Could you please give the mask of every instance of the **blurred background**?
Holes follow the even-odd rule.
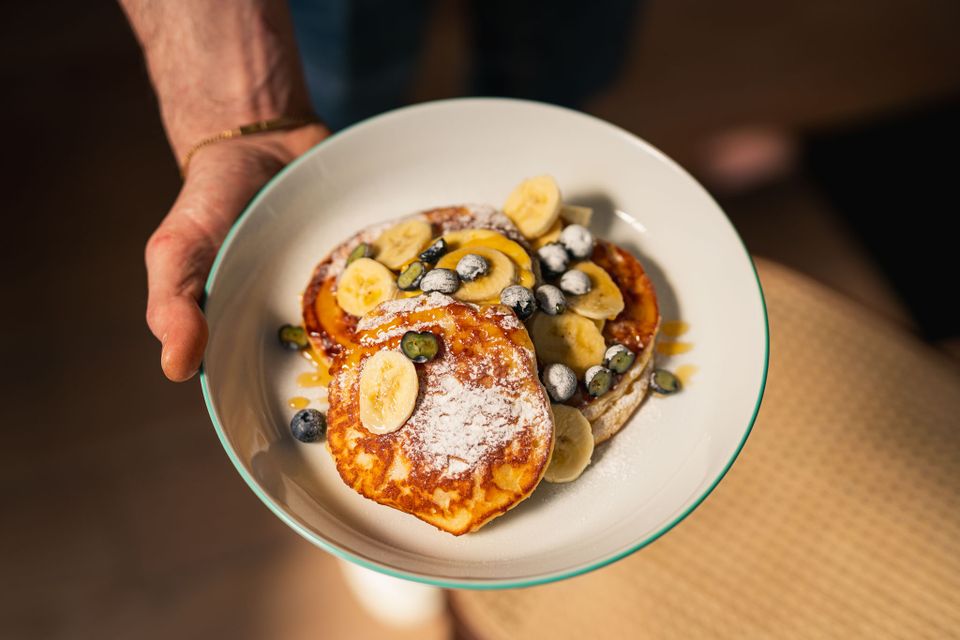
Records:
[[[197,381],[175,386],[160,375],[158,345],[145,326],[144,242],[175,199],[180,179],[165,138],[137,44],[118,6],[106,0],[78,2],[8,3],[0,29],[6,158],[2,262],[7,302],[3,315],[0,480],[3,503],[0,549],[0,638],[306,637],[447,637],[459,623],[445,613],[410,629],[391,628],[369,616],[347,588],[335,561],[299,538],[261,505],[230,465],[208,420]],[[650,0],[637,15],[623,74],[584,109],[638,134],[684,165],[715,194],[753,253],[805,274],[946,356],[955,368],[960,355],[960,326],[954,301],[956,266],[952,219],[960,212],[956,184],[960,90],[960,4],[952,0],[810,0],[705,2]],[[470,63],[471,27],[466,3],[456,0],[432,5],[409,102],[464,95]],[[603,33],[586,33],[570,47],[587,47]]]

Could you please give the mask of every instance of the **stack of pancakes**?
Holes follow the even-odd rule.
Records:
[[[336,302],[337,283],[351,252],[361,243],[370,243],[393,222],[365,229],[336,248],[316,268],[302,299],[303,318],[314,352],[331,363],[327,443],[343,481],[365,497],[411,514],[455,536],[473,531],[527,498],[540,482],[550,461],[554,443],[554,422],[549,399],[539,379],[537,358],[527,329],[510,308],[496,304],[471,304],[437,293],[401,297],[383,303],[360,319],[347,313]],[[602,334],[607,344],[621,343],[638,354],[634,365],[618,378],[609,392],[595,399],[580,391],[567,403],[578,408],[590,423],[596,443],[610,438],[623,426],[645,397],[659,317],[655,292],[640,263],[626,251],[606,241],[597,241],[591,260],[608,272],[624,297],[624,310],[603,324]],[[396,350],[406,331],[429,331],[438,337],[442,347],[435,359],[417,366],[419,390],[415,408],[405,424],[394,432],[376,436],[360,423],[358,382],[366,360],[380,350]],[[506,216],[490,207],[461,206],[431,210],[412,217],[429,223],[435,237],[465,229],[490,229],[517,243],[532,255],[530,245]]]

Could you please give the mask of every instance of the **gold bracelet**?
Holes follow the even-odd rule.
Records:
[[[309,124],[321,122],[316,115],[297,117],[283,116],[276,118],[243,125],[239,127],[222,131],[209,137],[205,138],[193,145],[183,158],[181,165],[181,176],[185,177],[189,163],[194,154],[202,148],[214,143],[243,136],[273,131],[293,129]]]

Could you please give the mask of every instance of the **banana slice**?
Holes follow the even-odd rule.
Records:
[[[559,217],[554,224],[542,235],[533,240],[531,243],[532,248],[536,250],[549,243],[558,241],[563,228],[562,220]]]
[[[447,251],[453,251],[460,248],[469,243],[499,236],[507,239],[498,232],[488,229],[463,229],[449,232],[442,236],[447,245]]]
[[[528,288],[533,288],[536,283],[536,277],[534,273],[532,259],[525,249],[515,242],[498,233],[494,232],[494,236],[488,236],[482,239],[478,238],[465,243],[463,247],[487,247],[498,251],[509,257],[518,268],[517,283]]]
[[[379,435],[396,431],[405,423],[413,412],[418,394],[419,383],[415,366],[406,356],[396,351],[378,351],[363,363],[359,381],[359,417],[362,424],[371,433]]]
[[[560,404],[552,404],[555,428],[554,449],[550,462],[544,476],[545,480],[552,483],[561,483],[573,481],[579,477],[590,462],[594,448],[594,440],[590,423],[578,409]]]
[[[583,206],[565,204],[561,208],[559,215],[561,219],[571,224],[577,224],[588,227],[592,218],[593,212],[592,208]]]
[[[351,263],[342,273],[337,283],[336,298],[338,305],[349,314],[360,317],[366,314],[382,302],[393,299],[398,291],[394,274],[382,264],[370,258],[360,258]]]
[[[556,221],[559,214],[561,201],[559,188],[555,180],[550,176],[544,175],[525,180],[513,190],[505,202],[503,209],[505,214],[510,218],[525,237],[532,240],[548,231]]]
[[[622,294],[619,288],[613,281],[607,272],[593,262],[583,261],[572,267],[587,274],[591,281],[591,290],[586,294],[568,296],[568,308],[581,315],[593,319],[614,319],[624,308],[624,302]]]
[[[452,294],[454,298],[468,302],[493,304],[499,302],[500,292],[509,285],[516,283],[517,277],[517,270],[513,261],[500,251],[484,246],[468,246],[446,254],[436,264],[437,268],[455,269],[457,264],[462,257],[469,254],[475,254],[484,258],[488,262],[489,270],[487,274],[469,282],[462,282],[458,290]]]
[[[593,320],[568,312],[554,316],[543,313],[536,314],[531,325],[531,335],[538,359],[544,363],[561,363],[567,365],[576,373],[578,378],[582,378],[587,368],[602,363],[606,348],[604,339]]]
[[[471,229],[451,232],[443,236],[448,245],[450,251],[468,247],[486,247],[497,250],[506,255],[512,260],[518,269],[517,278],[517,283],[528,288],[533,288],[537,280],[532,259],[525,249],[517,243],[494,231],[485,229]]]
[[[525,249],[515,242],[497,232],[483,229],[473,229],[452,232],[443,236],[448,245],[448,251],[454,251],[461,248],[480,246],[487,247],[497,250],[511,258],[520,270],[532,270],[532,259]]]
[[[403,265],[412,260],[427,246],[432,238],[432,230],[430,224],[422,220],[408,220],[399,223],[387,229],[372,243],[375,250],[375,259],[390,269],[400,269]]]

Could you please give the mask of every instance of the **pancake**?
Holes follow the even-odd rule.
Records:
[[[436,293],[385,302],[356,323],[352,347],[338,350],[331,366],[327,442],[343,482],[367,498],[408,513],[455,536],[474,531],[528,497],[544,474],[553,448],[553,419],[549,401],[538,379],[533,346],[525,328],[512,311],[498,304],[479,307]],[[417,366],[420,392],[412,415],[397,431],[376,436],[365,429],[359,419],[359,378],[365,361],[380,350],[396,350],[405,331],[431,331],[442,344],[434,360]]]
[[[434,209],[366,228],[335,248],[317,265],[302,298],[302,313],[305,328],[314,351],[327,359],[332,359],[345,348],[354,345],[358,318],[341,309],[336,300],[336,285],[338,276],[343,270],[350,252],[360,243],[371,243],[384,231],[399,222],[410,219],[423,219],[432,225],[434,237],[464,229],[489,229],[499,232],[528,250],[529,246],[509,219],[492,207],[485,206],[465,205]]]
[[[591,398],[582,393],[578,394],[575,403],[590,423],[597,444],[605,441],[617,433],[626,423],[645,398],[654,361],[654,346],[660,323],[658,304],[655,290],[639,261],[632,254],[610,242],[597,239],[591,260],[606,271],[620,290],[624,300],[624,309],[612,320],[605,322],[603,336],[607,344],[620,343],[637,353],[634,365],[618,378],[610,391],[598,398]]]

